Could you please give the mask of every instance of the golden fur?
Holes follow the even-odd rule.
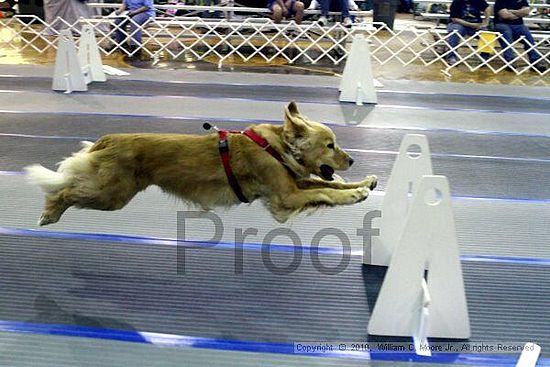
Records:
[[[84,149],[61,162],[56,173],[37,164],[26,168],[30,181],[41,187],[46,194],[46,205],[39,224],[45,225],[57,222],[69,207],[109,210],[121,209],[139,192],[151,185],[157,185],[165,191],[191,203],[197,204],[206,210],[219,206],[232,206],[240,203],[228,183],[218,150],[218,134],[205,135],[163,134],[114,134],[104,136],[94,143],[83,142]],[[364,200],[377,183],[376,176],[370,176],[361,182],[349,183],[331,181],[334,170],[346,170],[353,162],[352,158],[335,144],[335,134],[325,125],[312,121],[301,115],[295,103],[291,102],[285,109],[285,121],[283,126],[264,124],[251,126],[252,130],[265,138],[269,143],[284,159],[283,165],[246,136],[235,134],[229,135],[229,143],[232,168],[245,196],[251,201],[261,199],[277,221],[284,222],[299,212],[324,206],[353,204]],[[311,174],[328,179],[311,178]]]

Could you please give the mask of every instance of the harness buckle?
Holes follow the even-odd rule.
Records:
[[[219,150],[221,153],[225,153],[229,151],[229,148],[228,141],[224,139],[219,141]]]

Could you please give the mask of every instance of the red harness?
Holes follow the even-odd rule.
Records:
[[[249,200],[244,195],[237,179],[234,174],[230,163],[230,159],[228,139],[228,134],[241,134],[248,137],[281,163],[283,163],[283,159],[277,151],[270,146],[266,139],[251,130],[239,131],[218,130],[219,140],[219,149],[220,155],[227,178],[228,182],[235,194],[242,203],[249,203]]]

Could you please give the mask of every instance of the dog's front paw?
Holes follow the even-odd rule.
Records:
[[[347,183],[346,182],[344,178],[343,178],[337,174],[333,174],[333,182]]]
[[[378,179],[377,176],[373,175],[369,175],[371,176],[367,176],[365,180],[362,181],[363,185],[364,186],[368,188],[370,190],[374,190],[376,187],[378,183]]]
[[[355,189],[353,193],[354,203],[358,203],[363,201],[367,199],[369,195],[370,191],[367,187],[362,187]]]

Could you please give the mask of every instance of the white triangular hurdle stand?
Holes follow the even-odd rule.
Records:
[[[104,82],[107,80],[103,69],[102,62],[93,27],[90,25],[84,25],[82,29],[78,55],[81,66],[84,74],[88,75],[90,82]]]
[[[374,241],[369,264],[389,266],[369,322],[368,333],[373,335],[413,337],[417,354],[430,355],[427,337],[459,339],[470,338],[470,325],[465,294],[449,186],[447,177],[433,175],[427,139],[424,135],[408,135],[403,139],[399,154],[393,167],[382,209],[379,242]],[[419,146],[419,153],[410,154],[406,151],[413,145]]]
[[[403,139],[400,146],[398,155],[394,163],[387,186],[381,209],[382,215],[379,222],[379,231],[380,235],[372,238],[372,248],[364,248],[365,253],[363,258],[365,264],[388,266],[395,247],[399,240],[403,230],[414,191],[418,188],[422,175],[433,175],[429,144],[425,135],[413,134],[407,134]]]
[[[393,255],[369,323],[368,332],[374,335],[401,336],[412,336],[416,343],[425,343],[428,337],[466,339],[470,337],[470,327],[452,208],[448,181],[445,176],[424,176],[417,190],[399,243]],[[425,269],[429,271],[424,279]]]
[[[52,90],[63,91],[70,93],[74,91],[88,91],[87,84],[93,81],[105,82],[106,78],[102,68],[101,59],[93,30],[89,24],[83,27],[79,51],[77,52],[74,40],[70,30],[61,30],[59,38],[52,86]]]
[[[52,89],[69,93],[73,91],[88,91],[87,83],[81,69],[77,54],[76,48],[71,31],[67,29],[60,32],[53,79]]]
[[[353,102],[360,106],[364,103],[368,103],[373,104],[377,103],[377,96],[373,77],[369,44],[362,34],[355,36],[352,44],[350,53],[346,62],[339,89],[340,93],[339,101],[344,102]]]

